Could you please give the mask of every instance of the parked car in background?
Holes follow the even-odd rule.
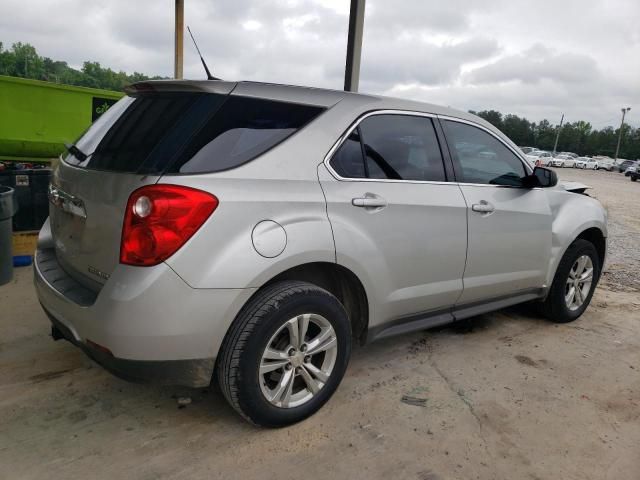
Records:
[[[519,303],[535,301],[549,320],[562,323],[578,319],[589,306],[606,256],[607,212],[596,199],[573,191],[550,169],[529,167],[516,145],[489,123],[474,115],[435,105],[338,91],[250,82],[147,80],[126,88],[127,95],[103,114],[54,166],[49,192],[50,216],[40,233],[34,263],[35,283],[39,301],[51,320],[53,339],[67,339],[113,373],[134,380],[201,388],[215,381],[231,406],[244,418],[257,425],[280,427],[305,419],[322,407],[338,388],[349,362],[352,345],[451,323]]]
[[[575,158],[567,154],[559,154],[551,159],[549,162],[549,165],[555,167],[569,167],[573,168],[575,165]]]
[[[553,157],[550,152],[543,151],[535,151],[528,155],[526,155],[527,159],[533,162],[534,165],[539,166],[548,166]]]
[[[634,161],[626,168],[624,172],[625,176],[631,176],[632,173],[636,173],[638,170],[640,163],[640,161]]]
[[[616,167],[618,171],[618,172],[623,173],[627,170],[626,169],[633,165],[635,161],[631,160],[627,160],[619,159],[617,164]]]
[[[602,170],[600,169],[611,171],[615,168],[615,162],[612,158],[604,156],[594,156],[592,157],[585,157],[590,159],[588,168],[593,168],[597,170]],[[595,163],[595,166],[592,165]]]
[[[524,147],[519,147],[522,152],[526,155],[528,155],[533,152],[537,150],[535,147],[530,147],[522,146]]]
[[[615,166],[615,160],[609,157],[595,157],[597,161],[598,164],[597,169],[599,170],[603,169],[601,170],[613,171]]]
[[[593,169],[593,170],[597,169],[597,161],[594,159],[590,157],[578,157],[575,161],[575,167],[581,169]]]

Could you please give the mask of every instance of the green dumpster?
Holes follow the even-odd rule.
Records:
[[[56,157],[64,151],[64,143],[74,142],[88,126],[122,96],[122,93],[99,89],[72,86],[15,77],[0,76],[0,162],[8,160],[23,162],[43,161]]]

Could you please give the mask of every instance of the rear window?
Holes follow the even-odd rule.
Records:
[[[82,162],[70,153],[65,159],[68,163],[90,169],[147,174],[216,172],[237,167],[259,156],[303,127],[323,111],[321,107],[246,97],[199,93],[158,93],[122,99],[97,121],[75,145],[89,157]]]

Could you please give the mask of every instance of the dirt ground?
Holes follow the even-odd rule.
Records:
[[[287,429],[261,430],[248,425],[233,412],[216,389],[194,390],[134,385],[112,377],[68,343],[51,341],[48,323],[33,293],[30,268],[17,270],[15,282],[0,288],[0,479],[174,478],[211,479],[367,478],[372,479],[640,479],[640,274],[640,216],[638,212],[640,186],[616,173],[568,170],[559,170],[561,179],[581,181],[595,187],[591,192],[607,206],[610,216],[610,268],[583,318],[570,325],[553,325],[518,307],[479,317],[462,325],[398,337],[355,350],[344,381],[330,402],[313,418]],[[179,409],[176,398],[189,395],[193,403]],[[412,405],[401,401],[405,395],[416,398]]]

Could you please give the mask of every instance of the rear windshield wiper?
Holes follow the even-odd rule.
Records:
[[[65,149],[71,154],[77,158],[81,162],[85,161],[88,157],[88,155],[83,152],[74,144],[69,144],[65,143]]]

